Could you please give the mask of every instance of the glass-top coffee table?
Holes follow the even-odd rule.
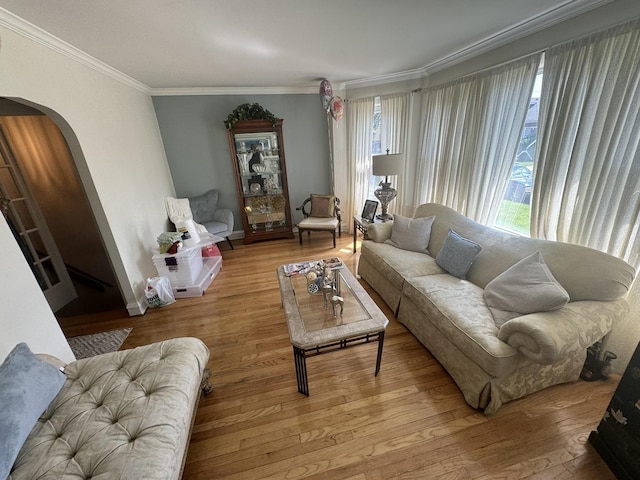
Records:
[[[284,265],[278,267],[277,271],[283,306],[291,343],[293,347],[295,366],[299,393],[309,396],[306,363],[306,358],[357,344],[379,341],[375,370],[375,375],[379,374],[385,331],[389,321],[346,266],[333,271],[334,282],[332,291],[323,292],[321,288],[315,290],[309,287],[307,278],[305,274],[286,275]]]

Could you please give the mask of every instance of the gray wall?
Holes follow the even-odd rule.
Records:
[[[226,129],[223,122],[231,111],[241,104],[256,102],[279,118],[283,118],[283,135],[292,217],[294,224],[303,218],[295,210],[310,193],[328,193],[330,189],[329,148],[327,119],[318,95],[293,94],[289,95],[225,95],[159,96],[152,98],[177,196],[181,198],[201,194],[210,189],[214,188],[220,191],[219,206],[232,209],[236,220],[234,230],[241,230],[242,226]]]

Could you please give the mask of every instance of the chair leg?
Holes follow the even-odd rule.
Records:
[[[302,231],[299,227],[298,233],[299,231],[299,244],[302,245]]]
[[[336,234],[335,230],[332,231],[333,242],[333,246],[335,249],[336,245]]]
[[[226,238],[226,239],[231,249],[234,250],[234,247],[228,235]]]

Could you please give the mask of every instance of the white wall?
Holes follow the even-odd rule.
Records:
[[[53,314],[31,270],[11,232],[5,218],[0,214],[0,244],[2,251],[0,258],[0,271],[3,272],[0,278],[0,301],[2,305],[2,311],[0,319],[0,363],[6,356],[17,343],[25,341],[34,353],[47,353],[68,362],[75,359]]]
[[[163,201],[165,196],[175,194],[150,96],[141,90],[125,84],[59,53],[0,24],[0,96],[31,104],[48,114],[60,127],[76,160],[78,169],[130,313],[144,313],[144,284],[147,276],[156,275],[151,257],[157,235],[166,229],[167,224]],[[0,321],[0,359],[6,355],[8,346],[21,340],[47,347],[49,353],[68,353],[66,342],[61,334],[51,312],[43,313],[44,297],[35,282],[24,282],[25,269],[16,267],[23,260],[12,235],[5,223],[0,230],[0,248],[4,262],[11,262],[17,273],[9,275],[3,265],[0,280],[0,305],[12,305],[13,314],[6,314],[3,306]],[[17,288],[15,279],[22,280]]]

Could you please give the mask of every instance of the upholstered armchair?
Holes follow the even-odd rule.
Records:
[[[234,219],[233,212],[229,209],[217,207],[217,203],[219,194],[217,190],[213,189],[199,196],[189,197],[189,201],[193,217],[194,222],[203,225],[209,233],[225,238],[232,250],[233,246],[229,237],[233,233]]]
[[[332,233],[333,241],[333,247],[336,248],[336,229],[341,237],[341,230],[340,199],[332,195],[321,195],[313,194],[305,200],[301,206],[296,208],[297,211],[301,211],[304,217],[298,225],[299,241],[302,245],[302,232],[306,230],[309,236],[311,231],[324,231]]]

